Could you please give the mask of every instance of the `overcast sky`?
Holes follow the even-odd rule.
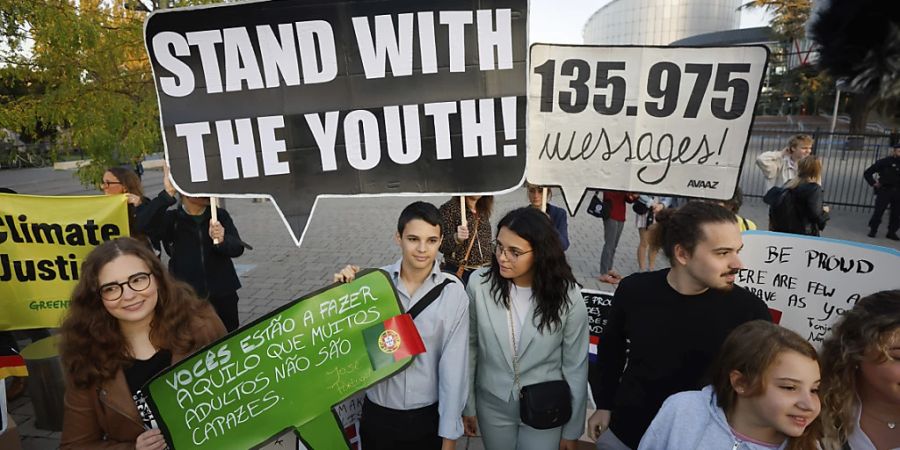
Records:
[[[583,27],[590,16],[598,9],[612,0],[565,0],[563,5],[563,0],[530,0],[530,41],[535,42],[581,44]],[[741,28],[748,28],[768,25],[769,19],[767,13],[763,9],[742,10]]]

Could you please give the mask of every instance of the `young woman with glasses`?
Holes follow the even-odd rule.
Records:
[[[141,180],[132,169],[121,167],[110,167],[103,174],[100,186],[105,195],[118,195],[125,194],[128,202],[129,228],[130,236],[151,245],[158,255],[160,248],[159,242],[153,242],[142,230],[146,225],[140,221],[147,220],[142,213],[150,203],[150,199],[144,196]]]
[[[464,416],[465,433],[473,435],[480,427],[486,450],[513,449],[522,450],[573,449],[584,428],[587,377],[588,331],[586,307],[565,256],[558,235],[546,214],[535,208],[525,207],[510,212],[500,221],[490,267],[474,272],[467,287],[470,299],[470,393]],[[539,401],[536,409],[527,409],[528,399],[553,397],[558,406]],[[520,393],[525,396],[525,411],[520,410]]]
[[[150,428],[140,416],[134,399],[141,396],[140,389],[155,374],[225,334],[225,328],[209,303],[199,300],[189,286],[172,278],[160,261],[146,246],[133,238],[121,238],[99,245],[84,261],[80,280],[72,295],[68,312],[61,329],[61,356],[67,380],[61,449],[70,449],[125,448],[161,450],[167,447],[159,430]]]

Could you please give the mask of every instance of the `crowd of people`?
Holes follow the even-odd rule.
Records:
[[[492,225],[493,196],[455,196],[439,207],[416,201],[399,213],[395,237],[399,259],[383,267],[395,285],[402,307],[411,312],[427,349],[405,370],[366,390],[359,433],[365,449],[453,449],[458,438],[480,434],[487,449],[575,449],[584,429],[599,449],[669,449],[708,448],[757,449],[894,449],[900,442],[900,290],[880,292],[861,299],[838,321],[819,352],[794,332],[773,324],[765,302],[733,282],[740,269],[741,232],[758,226],[737,215],[742,199],[740,190],[727,202],[697,201],[610,191],[602,193],[604,233],[600,280],[617,286],[595,363],[588,364],[588,315],[565,251],[570,245],[566,211],[549,203],[552,194],[546,187],[528,184],[523,207],[507,212]],[[61,354],[67,381],[62,449],[113,448],[164,449],[164,438],[139,416],[135,402],[151,376],[240,326],[237,313],[239,281],[232,262],[246,248],[229,214],[206,199],[177,194],[166,173],[163,190],[153,200],[145,196],[137,176],[129,169],[112,168],[103,174],[102,189],[108,195],[127,195],[132,236],[103,243],[86,258],[62,328]],[[828,220],[828,208],[823,206],[822,161],[810,153],[812,140],[797,135],[785,150],[761,155],[758,164],[772,183],[767,200],[771,203],[769,229],[818,236]],[[865,179],[878,189],[878,206],[870,224],[874,235],[886,204],[892,208],[888,236],[896,235],[899,141],[892,156],[868,168]],[[612,265],[629,203],[639,232],[639,272],[623,278]],[[361,268],[351,264],[334,273],[333,282],[351,282]],[[777,206],[786,201],[799,213],[796,222],[778,217]],[[660,249],[671,268],[653,270]],[[597,410],[585,417],[590,394]],[[159,257],[168,255],[168,271]]]

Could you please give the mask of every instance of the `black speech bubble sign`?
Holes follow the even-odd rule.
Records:
[[[401,194],[445,194],[498,192],[517,187],[524,178],[527,32],[527,0],[457,1],[390,0],[333,2],[277,1],[158,11],[148,17],[144,33],[157,87],[166,155],[174,182],[180,191],[192,195],[273,197],[298,246],[318,196]],[[413,59],[386,57],[380,66],[362,42],[377,42],[381,25],[381,36]],[[220,142],[239,143],[237,152]],[[333,135],[334,155],[329,150]]]

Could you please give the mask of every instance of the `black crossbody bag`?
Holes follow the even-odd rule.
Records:
[[[419,300],[407,313],[414,319],[426,308],[434,302],[440,295],[445,287],[454,281],[450,279],[445,279],[443,282],[434,287]]]
[[[514,380],[515,386],[519,391],[520,411],[520,418],[522,422],[536,429],[549,429],[560,427],[569,421],[572,413],[571,394],[568,383],[564,380],[553,380],[520,387],[518,364],[518,354],[511,309],[511,305],[508,310],[513,357]]]

